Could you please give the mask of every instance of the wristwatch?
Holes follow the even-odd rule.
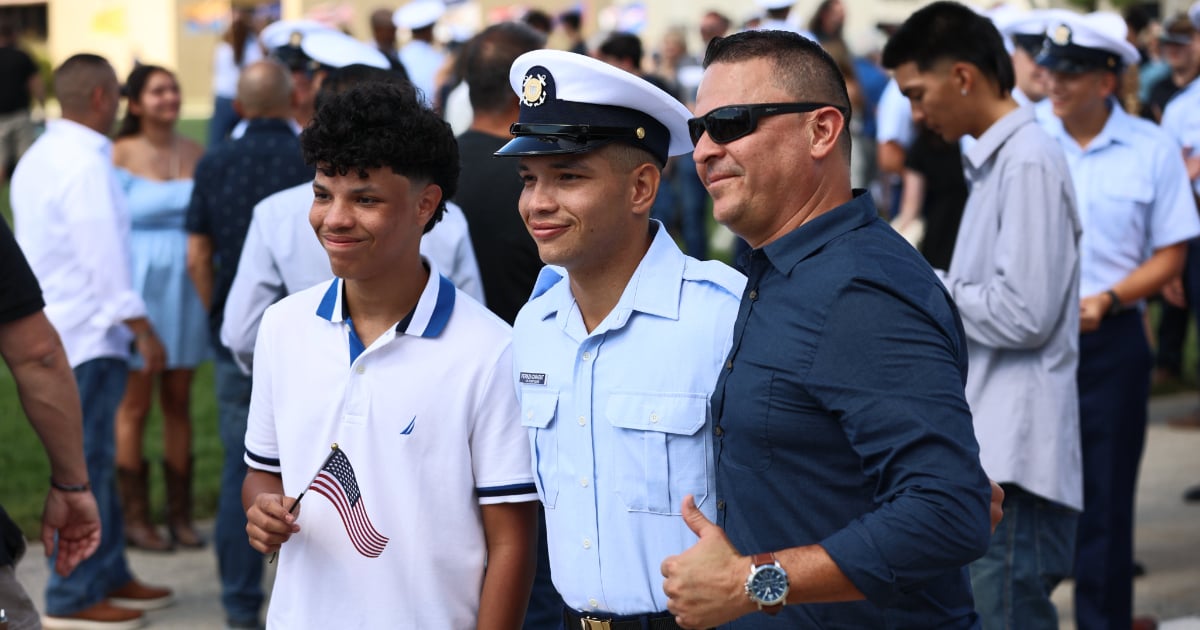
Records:
[[[764,553],[752,556],[751,570],[745,584],[745,590],[750,599],[755,602],[760,610],[770,615],[776,615],[785,604],[789,589],[788,578],[785,571],[776,559],[774,553]]]

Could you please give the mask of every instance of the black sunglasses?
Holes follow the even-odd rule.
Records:
[[[743,137],[755,131],[760,118],[789,113],[806,113],[833,106],[845,119],[849,113],[843,108],[828,103],[802,102],[799,103],[772,103],[731,105],[715,109],[703,116],[690,119],[688,123],[689,133],[694,146],[698,143],[703,134],[707,131],[711,140],[719,144],[727,143]]]

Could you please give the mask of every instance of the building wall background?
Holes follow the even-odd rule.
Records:
[[[211,101],[212,53],[221,35],[221,21],[234,5],[246,6],[258,4],[262,0],[46,0],[47,34],[45,53],[52,67],[76,52],[94,52],[108,57],[121,77],[128,73],[136,61],[162,65],[177,71],[184,96],[187,116],[207,116]],[[701,0],[695,3],[666,0],[526,0],[517,4],[509,0],[475,0],[454,4],[438,34],[449,37],[451,23],[478,30],[492,22],[518,15],[526,8],[539,8],[553,15],[574,6],[584,9],[585,33],[594,38],[613,25],[613,17],[632,5],[641,4],[644,17],[640,34],[648,54],[655,49],[668,28],[682,26],[689,35],[689,51],[699,55],[699,40],[695,30],[700,17],[708,10],[722,11],[738,24],[756,11],[754,0]],[[860,52],[884,42],[874,26],[880,22],[898,22],[930,0],[843,0],[847,9],[846,37],[853,51]],[[317,16],[333,17],[344,23],[352,35],[364,40],[370,40],[369,14],[379,6],[394,9],[404,3],[382,0],[274,0],[283,19]],[[806,23],[821,0],[798,0],[792,10]],[[1163,0],[1160,4],[1162,16],[1186,9],[1191,0]],[[1065,0],[1009,0],[1010,4],[1023,7],[1067,4]],[[0,6],[39,4],[28,0],[0,0]],[[989,0],[967,0],[968,5],[987,6],[995,3]],[[561,37],[551,37],[550,46],[562,46]]]

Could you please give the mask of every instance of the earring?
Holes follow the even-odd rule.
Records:
[[[965,88],[962,88],[961,91],[961,95],[963,96],[967,96],[968,92],[969,91]]]

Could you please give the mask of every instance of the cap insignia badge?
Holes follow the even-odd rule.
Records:
[[[547,81],[546,75],[537,75],[529,74],[524,78],[522,86],[521,104],[530,107],[537,107],[541,105],[545,102],[546,96],[545,88]]]
[[[293,31],[290,36],[289,41],[289,46],[294,47],[300,47],[304,34],[300,31]]]
[[[1061,46],[1065,46],[1071,43],[1071,38],[1072,34],[1071,30],[1067,25],[1063,24],[1054,29],[1050,36],[1051,41],[1056,45]]]

